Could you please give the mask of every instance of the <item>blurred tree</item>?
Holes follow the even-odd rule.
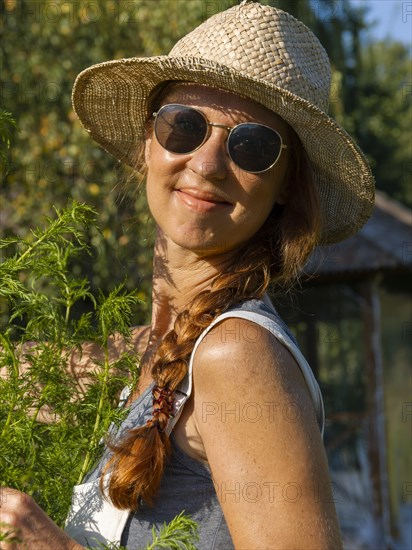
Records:
[[[134,194],[133,187],[126,192],[122,183],[126,178],[114,159],[93,143],[77,121],[70,104],[70,92],[76,76],[83,68],[107,59],[167,53],[179,38],[211,15],[237,4],[238,0],[129,0],[61,1],[1,0],[0,42],[2,63],[0,97],[0,106],[15,115],[19,132],[13,144],[9,173],[4,172],[0,182],[1,220],[0,231],[4,237],[13,232],[25,237],[31,227],[41,224],[44,214],[51,214],[53,204],[61,208],[70,197],[91,204],[99,211],[102,233],[88,236],[96,254],[72,267],[90,278],[93,287],[108,291],[125,279],[127,288],[138,287],[146,299],[150,290],[150,242],[153,233],[143,196]],[[409,149],[410,93],[409,54],[401,46],[363,45],[364,11],[355,8],[346,0],[261,0],[285,9],[302,20],[315,31],[330,55],[333,68],[333,83],[331,95],[331,112],[358,140],[376,169],[378,185],[394,197],[411,205],[407,181],[410,168]],[[148,310],[141,313],[147,319]]]
[[[356,140],[369,159],[377,181],[377,187],[406,205],[412,207],[411,157],[412,89],[411,54],[403,44],[394,42],[365,43],[362,32],[366,29],[365,18],[367,7],[356,7],[347,0],[272,0],[270,3],[288,11],[306,23],[316,34],[324,46],[331,60],[333,76],[330,100],[330,112]]]
[[[166,53],[179,38],[220,8],[219,3],[208,3],[198,0],[186,0],[135,0],[57,1],[1,0],[1,20],[0,27],[2,68],[0,105],[12,112],[18,123],[19,134],[14,143],[8,173],[3,172],[0,184],[1,216],[0,231],[3,237],[10,234],[27,235],[31,227],[41,224],[45,214],[51,215],[53,204],[61,208],[70,197],[93,205],[100,214],[99,223],[103,233],[90,233],[89,238],[95,252],[93,259],[85,258],[72,267],[75,271],[82,272],[91,280],[92,288],[108,292],[125,279],[127,288],[139,287],[146,302],[150,291],[151,242],[153,231],[144,198],[122,184],[130,179],[112,158],[92,142],[77,120],[71,107],[70,94],[76,75],[85,67],[109,59]],[[142,322],[148,319],[148,309],[142,308]]]
[[[92,233],[88,235],[96,253],[92,259],[86,258],[72,268],[88,276],[94,286],[109,292],[120,281],[127,277],[127,286],[142,288],[143,298],[148,292],[147,271],[151,256],[145,253],[146,232],[136,230],[136,225],[145,227],[145,207],[141,197],[121,201],[122,191],[116,162],[94,144],[78,123],[71,108],[70,93],[76,75],[86,66],[111,58],[133,55],[142,51],[131,2],[42,2],[2,0],[1,44],[3,65],[0,104],[14,114],[18,124],[19,134],[13,145],[9,173],[1,180],[2,210],[2,235],[7,236],[10,232],[25,236],[30,228],[40,224],[45,214],[51,215],[52,205],[63,206],[69,197],[94,205],[100,213],[100,225],[103,229],[102,234]],[[125,232],[125,225],[131,218],[133,222]],[[131,265],[124,266],[124,262],[126,257]]]
[[[361,147],[368,156],[376,176],[378,188],[384,191],[390,196],[412,208],[412,165],[411,161],[412,139],[411,135],[412,119],[412,86],[411,57],[408,48],[400,43],[377,42],[365,45],[360,52],[356,83],[357,89],[356,102],[346,107],[346,115],[343,121],[347,129],[355,135]]]

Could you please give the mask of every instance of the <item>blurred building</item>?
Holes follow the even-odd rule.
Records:
[[[316,250],[307,265],[301,288],[282,303],[275,302],[284,319],[295,332],[302,349],[320,383],[324,397],[327,421],[325,433],[325,441],[334,487],[334,497],[347,549],[369,548],[374,549],[412,549],[412,396],[411,392],[412,376],[412,211],[378,192],[375,208],[371,218],[357,235],[339,244]]]

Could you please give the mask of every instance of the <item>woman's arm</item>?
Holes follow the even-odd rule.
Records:
[[[227,319],[211,332],[198,348],[194,366],[194,411],[197,428],[202,439],[216,489],[235,547],[239,549],[297,549],[338,550],[342,547],[324,449],[311,398],[298,365],[287,350],[264,328],[243,319]]]
[[[96,367],[95,365],[96,361],[104,362],[104,350],[99,344],[95,343],[85,342],[82,346],[81,351],[74,351],[71,355],[68,364],[71,373],[76,380],[80,391],[84,392],[90,380],[90,374]],[[132,328],[130,341],[126,342],[122,336],[117,334],[109,338],[109,362],[112,363],[119,359],[122,354],[127,352],[136,353],[141,358],[146,348],[150,331],[150,326],[139,326]]]
[[[96,363],[104,361],[105,357],[104,350],[98,343],[90,342],[84,342],[80,350],[76,349],[71,352],[68,358],[67,365],[68,371],[76,382],[78,398],[80,398],[86,393],[88,385],[93,381],[92,372],[96,370]],[[109,338],[109,362],[112,363],[119,359],[122,354],[127,352],[136,353],[141,358],[146,348],[151,326],[140,326],[132,328],[130,341],[126,342],[122,336],[117,333]],[[35,344],[31,342],[27,342],[18,350],[19,358],[19,374],[22,375],[30,368],[31,364],[26,358],[27,354],[36,353],[35,348]],[[56,418],[48,406],[43,406],[38,412],[36,409],[36,417],[37,421],[48,424],[56,422]],[[0,369],[0,377],[5,379],[9,376],[6,366]],[[113,370],[113,374],[123,374],[127,375],[129,373],[120,373]]]
[[[80,350],[75,350],[70,354],[67,366],[70,373],[77,382],[80,394],[84,393],[90,380],[90,374],[95,368],[96,361],[104,361],[104,350],[99,344],[92,342],[84,342]],[[126,342],[119,334],[117,334],[109,338],[109,360],[112,364],[124,353],[128,351],[135,352],[140,356],[142,356],[146,348],[151,326],[139,326],[132,328],[132,332],[130,342]],[[34,352],[35,344],[29,341],[23,345],[19,351],[20,358],[19,367],[20,374],[23,374],[30,367],[30,363],[25,359],[25,355]],[[3,366],[0,370],[0,377],[7,378],[7,368]]]

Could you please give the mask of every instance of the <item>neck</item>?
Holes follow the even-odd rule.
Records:
[[[152,304],[152,315],[151,332],[156,339],[163,336],[172,329],[177,315],[186,309],[192,300],[203,291],[210,289],[213,279],[230,265],[235,252],[229,252],[204,256],[182,248],[171,242],[158,230],[154,250]]]

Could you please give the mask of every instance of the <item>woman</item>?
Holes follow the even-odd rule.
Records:
[[[373,203],[373,179],[364,157],[346,133],[326,115],[330,78],[329,62],[321,45],[306,27],[284,11],[254,3],[243,3],[211,18],[178,42],[168,56],[114,61],[93,66],[79,75],[73,93],[74,108],[92,137],[117,158],[141,171],[146,166],[148,203],[157,225],[154,260],[152,320],[143,354],[139,387],[123,399],[130,407],[130,414],[113,438],[99,465],[89,474],[83,485],[76,488],[65,534],[54,526],[31,499],[17,506],[21,493],[12,492],[2,510],[31,548],[78,548],[112,542],[143,549],[150,539],[152,525],[161,525],[185,509],[200,525],[199,549],[293,548],[338,549],[341,544],[322,442],[323,408],[319,389],[307,364],[265,293],[271,280],[280,292],[293,282],[316,244],[334,243],[355,233],[370,215]]]

